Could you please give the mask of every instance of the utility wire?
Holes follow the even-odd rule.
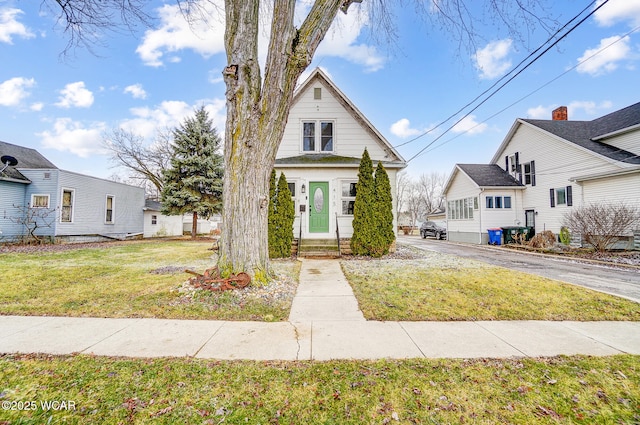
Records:
[[[606,46],[603,47],[590,56],[579,62],[575,65],[569,68],[557,76],[536,89],[530,92],[504,108],[490,116],[473,127],[430,149],[419,154],[421,154],[430,152],[460,137],[482,124],[483,124],[501,114],[507,110],[551,84],[589,60],[626,38],[628,36],[640,30],[640,26],[639,26],[629,31],[616,40]]]
[[[586,16],[573,26],[564,34],[557,39],[549,46],[540,53],[531,61],[497,88],[492,93],[459,119],[452,125],[447,128],[444,132],[428,144],[406,162],[411,162],[411,161],[421,154],[434,143],[441,138],[458,124],[490,99],[509,83],[539,59],[547,52],[565,38],[579,26],[583,23],[602,7],[610,0],[606,0],[602,3]]]
[[[596,0],[594,0],[569,21],[560,28],[542,44],[523,59],[514,67],[495,82],[488,88],[458,110],[442,121],[433,127],[410,140],[394,146],[394,148],[402,147],[419,139],[430,133],[450,120],[470,106],[514,72],[524,63],[547,44],[551,41],[572,22],[574,21],[596,2]]]

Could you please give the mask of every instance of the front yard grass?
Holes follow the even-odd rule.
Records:
[[[403,321],[520,320],[565,320],[588,321],[609,320],[640,321],[640,305],[632,301],[533,275],[442,254],[424,254],[429,258],[418,260],[369,260],[342,261],[342,268],[354,292],[365,317],[370,320]]]
[[[85,356],[0,355],[0,375],[3,379],[0,389],[0,424],[220,424],[257,424],[276,423],[299,424],[498,424],[634,424],[640,421],[640,357],[629,355],[595,358],[579,356],[540,359],[470,360],[341,361],[319,362],[224,362],[196,359],[127,359]],[[45,409],[57,400],[59,408],[65,400],[65,409]]]
[[[266,302],[260,297],[241,297],[236,293],[227,292],[187,294],[177,290],[190,276],[184,273],[185,267],[200,272],[215,265],[210,241],[160,240],[110,244],[102,244],[98,247],[27,253],[0,253],[0,314],[112,317],[140,317],[236,320],[287,320],[293,295],[271,302]],[[287,275],[296,282],[299,266],[294,262],[273,262],[275,272]]]

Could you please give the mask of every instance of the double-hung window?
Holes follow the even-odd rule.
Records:
[[[302,148],[303,152],[317,152],[321,153],[326,152],[333,152],[334,148],[334,121],[303,121]]]
[[[70,223],[73,221],[73,215],[74,193],[74,189],[63,189],[62,194],[61,216],[60,221]]]
[[[343,181],[341,187],[342,215],[354,215],[354,208],[356,193],[356,181]]]

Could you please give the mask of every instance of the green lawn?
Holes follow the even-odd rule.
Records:
[[[640,357],[628,355],[594,358],[578,356],[543,359],[479,360],[345,361],[317,362],[224,362],[193,359],[123,359],[83,356],[6,356],[0,357],[0,399],[6,408],[0,411],[0,424],[258,424],[492,424],[636,424],[640,422]],[[76,410],[45,410],[41,402],[65,401]],[[26,404],[30,410],[16,410]]]
[[[151,242],[145,241],[122,244],[104,244],[99,248],[82,248],[57,252],[7,253],[0,254],[0,312],[4,314],[114,317],[145,317],[199,319],[256,320],[287,320],[292,298],[270,302],[254,297],[242,297],[236,293],[199,293],[191,296],[177,290],[191,276],[183,272],[187,268],[200,272],[215,265],[211,241],[161,240]],[[274,269],[279,275],[288,275],[295,286],[299,267],[295,262],[275,262]]]
[[[419,321],[424,320],[447,321],[472,320],[574,320],[581,321],[604,320],[640,320],[640,305],[631,301],[529,274],[444,255],[421,260],[403,260],[343,261],[342,268],[357,297],[360,307],[367,319],[391,321]]]

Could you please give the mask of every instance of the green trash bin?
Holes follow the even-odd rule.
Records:
[[[529,228],[522,226],[508,226],[502,227],[504,238],[504,244],[517,243],[520,239],[521,235],[525,235],[522,241],[528,241],[530,237],[529,232]]]

